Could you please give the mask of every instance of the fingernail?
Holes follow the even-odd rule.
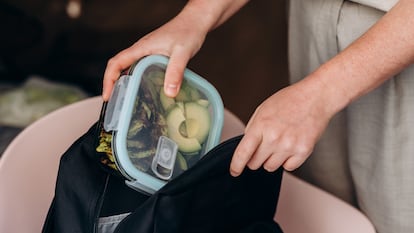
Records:
[[[230,169],[230,172],[231,176],[236,177],[240,174],[234,171],[235,170]]]
[[[164,93],[168,96],[175,96],[177,89],[177,85],[172,84],[168,84],[170,85],[167,85],[165,92],[167,93]]]

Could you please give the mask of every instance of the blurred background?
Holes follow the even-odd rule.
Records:
[[[178,13],[187,1],[181,0],[170,1],[152,0],[24,0],[1,0],[0,5],[0,25],[2,30],[0,38],[0,154],[14,136],[26,126],[46,113],[66,104],[100,94],[103,73],[108,59],[123,49],[128,47],[141,37],[160,26]],[[220,92],[225,106],[246,123],[257,106],[265,99],[288,83],[286,33],[286,1],[252,1],[223,25],[209,34],[201,50],[190,62],[188,67],[211,82]]]

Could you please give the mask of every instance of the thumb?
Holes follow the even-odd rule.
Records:
[[[183,50],[181,49],[177,49],[171,54],[166,71],[166,75],[164,83],[164,91],[167,96],[174,98],[178,93],[183,79],[184,71],[191,56]]]

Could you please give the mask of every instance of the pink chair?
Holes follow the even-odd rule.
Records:
[[[15,138],[4,152],[0,160],[0,233],[25,233],[40,232],[53,196],[56,177],[60,157],[76,139],[82,135],[98,118],[101,106],[101,97],[94,97],[64,107],[49,114],[27,127]],[[356,209],[334,197],[294,177],[286,172],[283,180],[278,209],[275,218],[286,233],[312,232],[325,233],[339,232],[368,233],[375,232],[369,220]],[[221,141],[243,133],[244,125],[236,116],[225,109],[224,127]]]
[[[289,173],[285,172],[283,177],[277,212],[276,211],[275,219],[286,233],[351,233],[374,233],[376,232],[372,224],[367,217],[354,207],[334,196],[294,176]]]

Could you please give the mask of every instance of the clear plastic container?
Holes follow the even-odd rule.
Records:
[[[103,126],[105,131],[112,134],[112,140],[111,145],[116,167],[127,179],[126,183],[136,190],[151,194],[158,190],[170,180],[177,176],[192,166],[209,150],[219,143],[223,124],[223,118],[224,110],[222,101],[216,89],[204,79],[188,69],[184,73],[184,79],[179,93],[176,98],[170,98],[165,95],[163,89],[165,70],[168,63],[168,58],[160,55],[151,55],[142,59],[129,69],[128,74],[120,77],[115,86],[110,99],[106,107]]]

